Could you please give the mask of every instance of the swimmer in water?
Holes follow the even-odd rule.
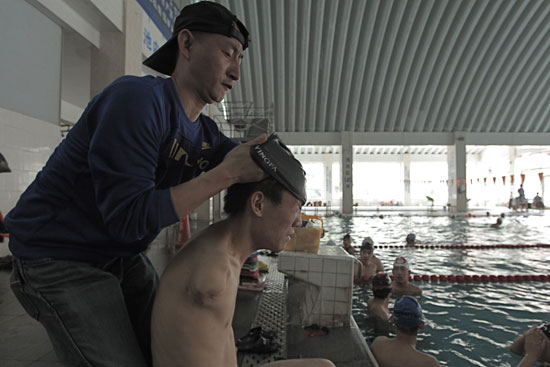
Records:
[[[496,223],[491,224],[490,227],[493,228],[499,228],[502,224],[502,220],[499,216],[499,219],[498,217]]]
[[[409,281],[410,272],[409,263],[404,257],[397,257],[394,262],[392,272],[394,279],[392,289],[392,296],[398,298],[404,295],[407,295],[415,297],[421,297],[422,291],[419,287],[413,284]]]
[[[351,255],[355,255],[356,253],[356,249],[351,245],[352,241],[350,234],[349,233],[343,236],[343,244],[342,248]]]
[[[406,237],[406,246],[413,247],[416,245],[416,235],[413,233],[409,233]]]
[[[374,254],[374,242],[371,237],[366,237],[363,241],[360,251],[360,265],[356,267],[354,274],[355,283],[359,284],[363,284],[370,283],[372,277],[378,272],[383,272],[384,270],[382,263]]]
[[[371,349],[380,367],[401,366],[410,366],[439,367],[440,365],[436,358],[420,351],[416,349],[418,331],[424,328],[424,322],[422,316],[422,310],[417,300],[413,297],[407,296],[403,296],[395,302],[393,313],[390,320],[395,326],[396,335],[394,339],[383,336],[377,337],[371,345]]]
[[[389,301],[392,290],[392,282],[388,275],[384,273],[377,273],[372,280],[373,297],[369,298],[367,304],[368,310],[368,314],[371,319],[370,321],[374,324],[375,336],[382,336],[380,335],[388,336],[390,331],[390,324],[389,320],[390,316],[389,309]]]

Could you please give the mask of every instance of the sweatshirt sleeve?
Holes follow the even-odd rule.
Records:
[[[93,182],[97,205],[107,230],[114,239],[121,243],[131,243],[156,234],[163,228],[179,220],[172,203],[168,189],[155,189],[155,173],[158,165],[160,148],[170,130],[169,119],[152,89],[135,86],[131,83],[123,83],[104,95],[90,116],[90,121],[96,122],[89,125],[90,144],[88,160]]]

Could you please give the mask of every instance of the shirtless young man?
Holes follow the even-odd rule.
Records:
[[[355,283],[362,284],[366,284],[370,282],[375,274],[379,272],[383,272],[384,270],[382,263],[373,253],[374,252],[373,248],[374,242],[370,237],[366,237],[363,241],[362,245],[360,249],[360,258],[361,266],[356,266],[354,276]]]
[[[229,217],[208,227],[183,247],[166,269],[162,276],[153,309],[152,324],[152,341],[153,367],[237,367],[237,354],[232,324],[241,267],[249,255],[260,248],[280,252],[289,240],[295,228],[301,226],[301,206],[306,202],[305,185],[305,174],[301,165],[278,139],[272,135],[265,144],[253,147],[251,153],[254,159],[270,176],[261,181],[231,186],[225,198],[225,210]],[[335,367],[330,361],[322,359],[303,359],[273,362],[264,366],[303,366]]]
[[[419,287],[409,282],[410,271],[409,266],[409,262],[403,257],[397,257],[394,262],[393,266],[392,273],[394,277],[392,287],[392,293],[393,297],[398,298],[404,295],[407,295],[415,297],[421,297],[422,291]]]
[[[422,319],[422,310],[417,300],[413,297],[407,296],[403,296],[395,302],[393,314],[390,320],[395,324],[396,334],[396,338],[390,338],[383,336],[377,337],[371,345],[371,349],[380,367],[393,367],[412,366],[435,367],[439,366],[439,362],[432,356],[416,350],[417,331],[424,328],[424,323]]]

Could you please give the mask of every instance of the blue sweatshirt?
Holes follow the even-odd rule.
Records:
[[[141,77],[125,76],[116,80],[90,102],[80,119],[56,149],[34,181],[21,196],[15,208],[6,216],[5,223],[10,235],[9,249],[16,256],[24,258],[51,258],[96,262],[120,256],[131,256],[144,250],[163,228],[179,220],[169,194],[170,187],[189,180],[219,164],[227,152],[237,145],[220,132],[215,122],[202,114],[195,123],[188,119],[179,100],[172,80],[152,76]]]

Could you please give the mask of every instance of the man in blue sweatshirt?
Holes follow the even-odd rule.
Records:
[[[10,234],[10,249],[14,256],[11,288],[27,312],[45,327],[59,359],[68,366],[97,366],[138,367],[151,365],[150,338],[151,310],[158,283],[158,275],[143,252],[163,228],[178,221],[212,196],[235,183],[261,180],[265,174],[250,158],[250,147],[265,141],[265,135],[239,146],[219,131],[215,122],[201,113],[206,104],[220,101],[239,79],[242,54],[248,45],[249,35],[245,26],[226,7],[210,2],[200,2],[185,7],[175,21],[173,37],[143,63],[172,78],[124,76],[116,80],[91,100],[84,113],[6,218],[5,224]]]

